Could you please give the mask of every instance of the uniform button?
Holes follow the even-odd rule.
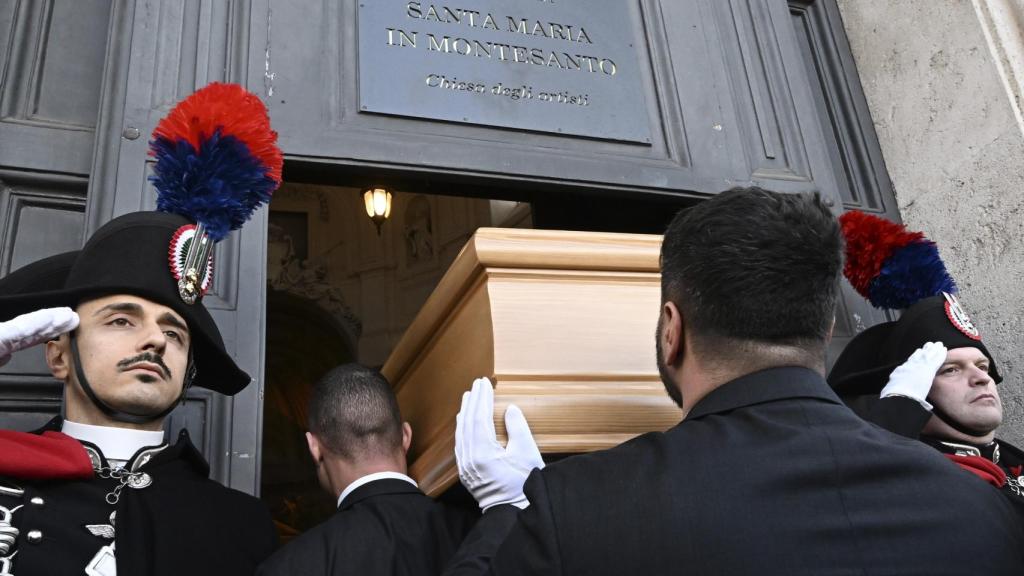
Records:
[[[30,499],[30,503],[37,506],[43,506],[45,503],[44,499],[40,497],[37,496]]]
[[[27,533],[27,538],[28,542],[33,543],[37,543],[41,541],[43,537],[42,531],[38,530],[32,530]]]

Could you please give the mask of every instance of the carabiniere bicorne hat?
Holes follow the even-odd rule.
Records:
[[[956,286],[938,255],[937,246],[918,232],[909,232],[902,226],[878,217],[858,212],[848,212],[840,218],[846,243],[846,261],[843,272],[855,288],[876,307],[905,310],[898,320],[879,324],[860,333],[849,342],[828,375],[828,382],[840,396],[848,397],[879,393],[886,384],[891,372],[927,342],[941,341],[947,349],[975,347],[989,358],[989,374],[997,384],[1002,381],[995,360],[982,341],[980,333],[956,296]]]
[[[989,374],[998,385],[1002,380],[994,359],[982,341],[980,334],[956,297],[950,293],[923,299],[906,310],[898,320],[877,325],[867,329],[851,340],[835,363],[827,380],[840,397],[879,393],[886,384],[892,371],[908,359],[913,352],[928,342],[941,341],[947,349],[975,347],[989,358]]]
[[[238,367],[225,349],[220,332],[202,301],[212,282],[214,270],[213,245],[246,222],[254,210],[268,201],[281,180],[282,157],[266,109],[259,98],[237,85],[212,83],[181,102],[158,124],[150,144],[150,155],[156,159],[150,179],[158,191],[157,211],[130,213],[113,219],[94,233],[80,251],[64,253],[32,263],[0,279],[0,321],[44,307],[72,306],[106,295],[130,294],[170,307],[186,321],[190,330],[193,373],[192,384],[229,395],[240,392],[252,379]],[[127,415],[125,421],[145,421],[162,415]],[[84,388],[101,409],[108,410],[85,383]]]
[[[62,254],[27,265],[0,280],[0,319],[4,320],[42,308],[64,306],[75,308],[81,303],[100,297],[118,294],[134,295],[171,308],[183,318],[189,327],[196,373],[194,385],[230,395],[241,391],[252,379],[239,368],[227,352],[216,324],[201,300],[193,304],[186,303],[179,293],[178,282],[169,264],[169,246],[178,229],[195,230],[195,224],[176,214],[153,212],[135,212],[113,219],[94,233],[82,250]],[[59,288],[46,290],[47,285],[52,288],[63,278]],[[206,288],[211,278],[207,276]]]

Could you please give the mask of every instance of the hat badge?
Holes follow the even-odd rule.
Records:
[[[945,299],[945,310],[947,317],[953,326],[967,337],[974,340],[981,340],[980,332],[974,324],[956,296],[946,292],[942,292]]]
[[[212,282],[213,272],[212,242],[203,229],[202,224],[189,224],[181,227],[173,234],[169,248],[169,262],[171,271],[177,283],[179,295],[186,304],[194,304],[207,292]]]

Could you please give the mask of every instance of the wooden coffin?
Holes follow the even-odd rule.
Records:
[[[458,480],[453,451],[455,418],[463,395],[476,377],[489,376],[495,384],[495,423],[502,442],[504,433],[503,412],[513,402],[523,409],[542,453],[552,455],[607,449],[646,431],[667,429],[679,421],[681,413],[664,391],[655,364],[655,333],[660,301],[659,252],[661,237],[649,235],[482,228],[470,239],[388,358],[382,370],[395,388],[403,416],[413,426],[413,440],[409,456],[410,472],[427,494],[437,496]]]

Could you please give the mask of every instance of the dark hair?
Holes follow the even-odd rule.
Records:
[[[728,351],[720,349],[724,340],[800,347],[815,354],[824,352],[824,345],[833,320],[842,261],[842,239],[839,224],[817,194],[776,193],[755,187],[728,190],[677,215],[667,228],[661,252],[663,301],[672,301],[680,310],[698,350],[711,356]]]
[[[396,398],[387,380],[379,372],[357,364],[345,364],[332,369],[314,385],[309,401],[308,420],[309,430],[333,453],[350,460],[358,460],[370,456],[391,455],[402,447],[402,421]]]

